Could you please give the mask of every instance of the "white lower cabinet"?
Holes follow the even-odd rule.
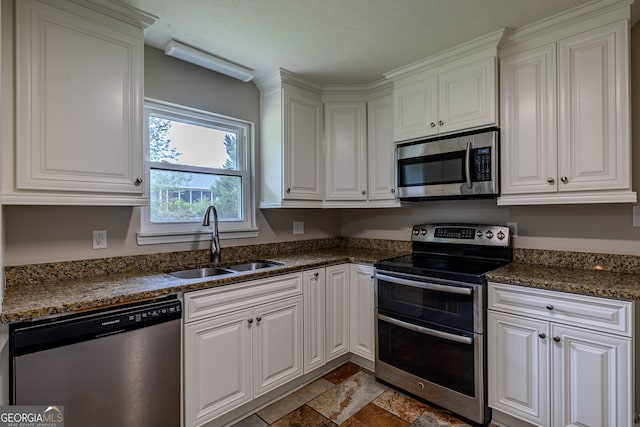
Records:
[[[326,314],[325,316],[326,302],[325,268],[320,268],[303,272],[304,327],[303,331],[304,353],[304,358],[303,365],[305,374],[313,370],[322,366],[326,363],[325,330]]]
[[[302,274],[298,273],[187,293],[185,297],[186,314],[184,332],[185,347],[184,354],[184,378],[185,426],[201,425],[301,375],[303,371],[303,342],[302,338],[303,322]],[[247,298],[247,293],[252,287],[259,298]],[[206,312],[216,313],[208,317],[201,314]],[[288,295],[297,290],[297,296]]]
[[[374,315],[374,288],[373,267],[369,265],[351,264],[350,271],[350,352],[374,362],[375,356]]]
[[[350,339],[349,335],[350,329],[349,323],[350,319],[350,290],[349,286],[350,272],[350,268],[349,264],[339,264],[341,265],[330,266],[326,268],[326,354],[327,362],[349,352],[350,348]]]
[[[495,410],[533,425],[558,427],[573,426],[612,427],[633,425],[633,363],[631,322],[633,306],[631,302],[569,294],[558,292],[491,283],[489,287],[488,346],[489,405]],[[500,418],[494,411],[494,419]]]

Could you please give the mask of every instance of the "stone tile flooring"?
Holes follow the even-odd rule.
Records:
[[[446,411],[437,409],[403,394],[376,381],[373,374],[352,363],[348,362],[307,386],[285,397],[234,425],[234,427],[263,427],[267,426],[288,427],[322,427],[327,426],[370,427],[470,427],[468,423],[456,418]]]

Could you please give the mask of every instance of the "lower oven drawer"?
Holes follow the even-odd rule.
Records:
[[[377,336],[377,356],[376,360],[398,368],[415,376],[471,397],[476,395],[476,380],[478,375],[482,375],[481,367],[476,366],[476,362],[480,355],[482,343],[477,341],[482,339],[482,335],[462,331],[455,333],[450,330],[444,331],[410,323],[383,313],[378,312],[376,320]]]

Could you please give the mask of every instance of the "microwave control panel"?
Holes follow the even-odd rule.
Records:
[[[475,182],[487,181],[491,181],[492,178],[491,173],[492,166],[491,161],[491,147],[482,147],[484,148],[473,149],[472,154],[474,167],[472,180]]]

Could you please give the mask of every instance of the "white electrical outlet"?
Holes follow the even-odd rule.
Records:
[[[299,234],[304,234],[304,222],[302,221],[293,221],[293,233],[294,235]]]
[[[511,237],[517,237],[518,235],[518,223],[516,222],[507,222],[506,225],[510,230],[511,232]]]
[[[93,236],[93,249],[102,249],[107,248],[107,231],[105,230],[93,230],[92,234]]]

